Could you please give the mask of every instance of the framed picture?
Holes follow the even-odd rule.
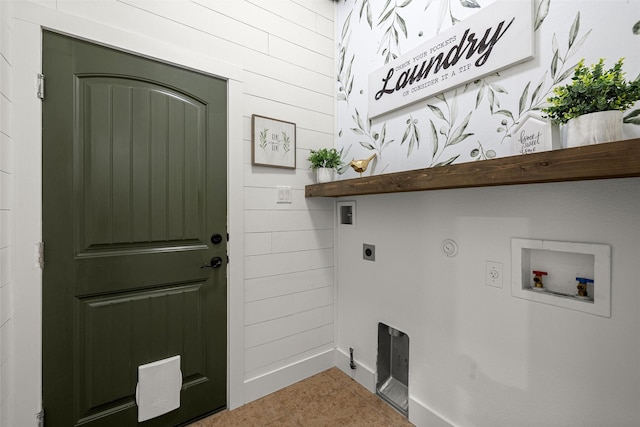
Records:
[[[550,120],[544,118],[540,115],[532,112],[528,112],[522,118],[512,133],[513,139],[513,155],[524,154],[528,154],[537,152],[548,151],[560,148],[560,138],[558,126],[552,124]]]
[[[252,164],[256,165],[292,169],[296,168],[296,124],[253,114],[252,117]]]

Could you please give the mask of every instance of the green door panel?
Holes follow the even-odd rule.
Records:
[[[206,185],[206,105],[198,101],[164,91],[162,87],[134,80],[97,77],[82,77],[77,82],[80,118],[78,131],[82,136],[74,149],[78,157],[75,181],[80,185],[78,195],[77,252],[110,249],[114,244],[128,249],[146,245],[206,244],[198,239],[205,232],[203,198]]]
[[[43,107],[43,238],[46,249],[46,263],[43,273],[43,399],[47,426],[138,426],[135,396],[138,366],[180,354],[183,379],[180,409],[139,424],[146,426],[177,426],[226,406],[227,358],[226,263],[219,268],[200,268],[215,256],[226,258],[226,242],[212,244],[211,234],[226,234],[226,122],[226,81],[45,31],[43,38],[43,72],[47,81],[47,92]]]

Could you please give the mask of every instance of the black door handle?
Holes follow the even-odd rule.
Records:
[[[216,257],[211,258],[210,264],[203,265],[201,268],[218,268],[222,266],[223,261],[221,257],[218,256],[214,256]]]

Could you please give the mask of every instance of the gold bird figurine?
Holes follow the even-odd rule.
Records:
[[[362,173],[366,171],[367,168],[369,163],[372,159],[376,157],[376,153],[372,154],[369,158],[360,160],[351,160],[350,165],[355,171],[360,173],[360,176],[362,176]]]

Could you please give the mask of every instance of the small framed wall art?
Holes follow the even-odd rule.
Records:
[[[253,114],[252,117],[252,165],[267,166],[290,169],[296,169],[296,124],[284,121]]]
[[[513,138],[513,155],[535,153],[537,152],[548,151],[561,148],[559,130],[557,125],[553,125],[550,121],[535,113],[529,112],[524,115],[520,121],[520,123],[515,129],[512,134]]]

